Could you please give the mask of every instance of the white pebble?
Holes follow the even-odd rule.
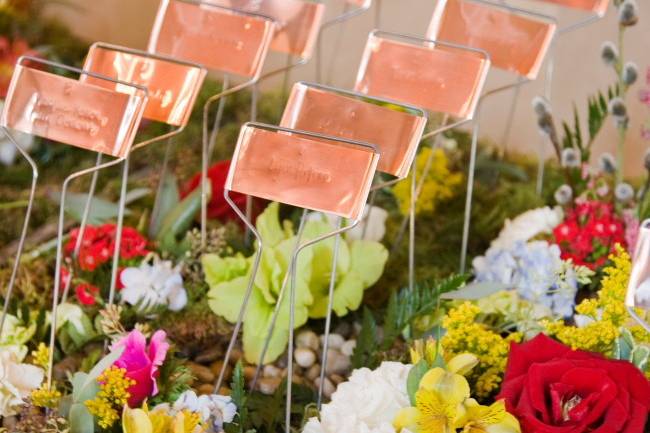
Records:
[[[325,378],[323,384],[323,395],[328,398],[330,398],[335,391],[335,387],[333,383],[327,378]],[[318,377],[314,382],[316,386],[320,387],[320,377]]]
[[[345,340],[341,335],[334,333],[333,333],[329,335],[329,339],[328,348],[336,349],[340,349],[343,344],[344,344]],[[321,340],[321,344],[324,348],[325,335],[321,335],[320,340]]]
[[[353,352],[356,347],[356,340],[347,340],[341,347],[340,349],[341,353],[348,357],[352,356]]]
[[[295,342],[297,348],[306,348],[315,351],[319,350],[319,339],[316,333],[309,331],[303,331],[296,336]]]
[[[305,348],[299,348],[294,351],[294,358],[296,362],[299,366],[304,368],[308,368],[315,364],[316,360],[316,354],[312,350]]]

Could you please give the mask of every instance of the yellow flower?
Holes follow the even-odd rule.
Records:
[[[422,190],[416,205],[416,213],[426,212],[434,213],[438,204],[453,197],[458,186],[462,183],[463,175],[457,172],[453,172],[449,169],[447,156],[442,149],[436,149],[424,148],[419,154],[416,160],[416,168],[418,179],[421,178],[430,156],[432,157],[431,168],[428,175],[423,184]],[[411,181],[408,179],[397,184],[393,191],[400,205],[400,209],[403,214],[408,214],[410,203],[410,193]]]
[[[43,383],[40,388],[36,389],[31,392],[31,399],[34,406],[44,408],[56,408],[59,404],[62,395],[60,391],[57,389],[54,383],[50,389],[45,382]]]
[[[451,402],[455,405],[461,403],[470,396],[470,388],[466,379],[461,375],[449,372],[441,368],[437,367],[427,372],[422,378],[419,385],[420,390],[434,391],[444,396],[446,400]]]
[[[180,411],[174,416],[168,413],[166,409],[156,409],[149,411],[145,403],[142,409],[132,409],[125,405],[123,410],[122,419],[123,433],[192,433],[201,432],[206,430],[200,427],[200,419],[198,414],[186,410]]]
[[[31,353],[33,360],[33,364],[47,370],[49,366],[49,356],[50,352],[48,346],[41,342],[36,350],[32,351]]]
[[[463,427],[462,433],[520,433],[520,426],[518,420],[512,415],[506,411],[504,400],[497,401],[490,406],[484,406],[480,405],[473,399],[467,399],[464,404],[465,412],[464,416],[460,423]]]
[[[93,400],[86,401],[85,404],[91,414],[98,419],[98,424],[104,428],[110,428],[119,418],[119,413],[126,405],[130,395],[128,388],[135,384],[135,381],[126,377],[126,370],[115,366],[111,366],[98,377],[97,381],[100,385],[100,389],[96,396]]]
[[[593,320],[582,327],[567,325],[562,321],[544,323],[545,331],[563,343],[575,349],[597,352],[608,356],[612,354],[615,346],[616,340],[620,337],[622,328],[627,328],[639,343],[650,343],[650,334],[644,331],[641,327],[631,320],[624,303],[631,269],[631,260],[629,254],[617,244],[616,251],[609,258],[613,264],[605,268],[600,290],[595,298],[583,300],[576,308],[576,312]]]
[[[473,303],[466,302],[449,311],[442,324],[448,331],[441,341],[445,354],[450,356],[471,354],[477,358],[479,364],[468,374],[462,371],[462,374],[466,374],[477,396],[484,398],[488,397],[499,388],[506,365],[511,341],[519,341],[522,334],[514,333],[505,338],[485,325],[476,321],[477,316],[481,313],[481,309]]]

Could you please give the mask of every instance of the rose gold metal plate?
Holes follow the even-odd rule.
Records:
[[[2,126],[51,140],[117,157],[123,157],[128,154],[141,119],[147,99],[144,91],[139,90],[130,94],[118,92],[18,64],[16,65],[0,121]]]
[[[156,18],[149,43],[148,51],[201,64],[211,70],[247,77],[259,77],[275,28],[275,23],[272,19],[258,15],[235,11],[205,2],[185,0],[162,0]]]
[[[610,0],[537,0],[543,2],[556,4],[567,8],[576,9],[592,12],[602,16],[605,14]]]
[[[146,119],[152,120],[175,126],[182,126],[186,125],[207,72],[203,67],[161,58],[144,53],[138,53],[131,50],[122,51],[119,47],[112,47],[99,44],[94,44],[89,50],[84,66],[84,70],[107,76],[120,81],[132,83],[146,87],[149,92],[149,99],[143,115]],[[117,91],[125,92],[132,92],[134,88],[85,75],[81,76],[86,82]]]
[[[402,37],[398,40],[393,39],[396,35],[376,31],[371,33],[367,42],[357,77],[355,89],[361,93],[390,99],[422,107],[432,112],[446,113],[460,118],[467,119],[472,117],[481,94],[490,66],[490,62],[486,54],[480,51],[458,47],[446,46],[442,42],[426,41]]]
[[[639,231],[638,238],[633,258],[632,268],[628,285],[628,290],[626,298],[626,305],[630,307],[638,307],[650,309],[650,301],[644,303],[637,299],[637,291],[643,282],[650,278],[650,220],[646,220],[641,225]]]
[[[274,51],[295,55],[302,58],[311,58],[322,22],[325,10],[325,4],[306,0],[212,0],[218,4],[231,8],[268,16],[276,20],[277,25],[274,37],[270,48]]]
[[[350,140],[371,143],[376,145],[381,155],[378,166],[379,171],[401,178],[407,175],[423,133],[427,120],[425,113],[404,107],[397,109],[384,101],[368,98],[363,100],[348,93],[342,93],[330,88],[304,83],[296,83],[293,87],[280,124],[283,127],[313,132],[329,136],[345,138]]]
[[[365,204],[376,168],[379,155],[375,149],[366,145],[346,143],[335,139],[325,140],[302,133],[283,130],[270,130],[255,124],[247,124],[242,127],[226,184],[226,189],[237,192],[312,210],[320,211],[351,219],[359,218]]]
[[[488,52],[494,66],[500,69],[512,72],[530,79],[535,79],[554,35],[557,24],[521,14],[494,5],[472,0],[440,0],[437,4],[427,35],[428,38],[460,44],[482,49]]]

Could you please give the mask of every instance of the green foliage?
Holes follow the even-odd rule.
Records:
[[[371,311],[367,308],[364,308],[362,326],[361,330],[357,338],[357,342],[351,358],[352,367],[356,369],[363,367],[375,368],[378,362],[377,356],[378,342],[376,322]]]
[[[286,379],[281,382],[273,395],[265,395],[258,392],[254,392],[249,395],[248,406],[250,410],[249,414],[250,418],[250,428],[265,433],[281,433],[285,431],[285,414],[286,388]],[[315,401],[316,397],[315,391],[306,386],[293,383],[292,388],[292,402],[291,411],[292,419],[302,418],[306,407]]]
[[[298,238],[293,232],[292,224],[286,220],[281,226],[279,219],[279,204],[273,203],[257,218],[257,228],[264,242],[264,248],[244,321],[243,338],[244,353],[246,360],[252,363],[258,362],[273,319],[274,312],[279,301],[278,313],[265,362],[271,362],[281,355],[288,342],[290,298],[288,294],[291,286],[287,276]],[[340,317],[360,307],[364,291],[381,277],[388,254],[386,248],[377,242],[354,240],[343,240],[339,246],[333,302],[334,312]],[[324,318],[327,309],[328,293],[334,250],[334,238],[329,238],[301,251],[296,267],[295,328],[304,325],[309,318]],[[208,293],[210,309],[230,322],[235,323],[245,296],[252,271],[254,256],[246,258],[240,254],[226,258],[213,254],[208,254],[201,257],[207,283],[211,287]],[[301,242],[317,238],[335,230],[327,221],[310,220],[305,224]]]
[[[176,401],[181,394],[187,390],[191,389],[191,385],[195,378],[193,376],[190,369],[184,365],[182,360],[175,356],[175,353],[168,353],[164,362],[160,369],[160,376],[163,380],[158,381],[159,385],[159,393],[150,400],[150,404],[153,408],[156,404]]]
[[[245,381],[242,363],[238,362],[235,367],[232,378],[231,387],[231,396],[233,403],[237,406],[238,410],[237,416],[233,422],[225,426],[226,433],[243,433],[253,431],[255,431],[247,428],[249,424],[248,411],[248,395],[245,388]]]
[[[620,329],[622,335],[616,340],[614,349],[613,358],[628,361],[632,363],[643,372],[645,372],[649,365],[650,359],[650,347],[637,343],[628,329],[624,327]]]

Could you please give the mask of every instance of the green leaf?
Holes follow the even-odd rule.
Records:
[[[574,136],[575,142],[578,148],[582,151],[583,149],[583,143],[582,134],[579,115],[576,107],[574,103],[573,107],[574,121]]]
[[[180,194],[178,189],[176,177],[170,172],[166,172],[164,177],[161,181],[162,183],[161,188],[156,198],[157,206],[151,216],[148,233],[150,238],[155,238],[159,235],[163,220],[168,213],[177,206],[180,200]]]
[[[81,403],[83,402],[82,398],[92,394],[92,388],[96,386],[96,381],[100,374],[110,367],[121,356],[125,349],[123,346],[111,352],[99,361],[91,371],[83,376],[78,376],[77,382],[73,384],[73,403]]]
[[[416,405],[416,392],[418,391],[420,382],[423,377],[430,369],[430,368],[426,361],[423,359],[413,366],[409,372],[407,379],[407,394],[409,398],[411,405],[414,406]]]
[[[258,217],[256,221],[256,227],[264,243],[265,247],[273,247],[277,245],[282,241],[288,238],[287,233],[283,230],[279,220],[279,203],[273,201]]]
[[[630,362],[633,364],[643,372],[645,372],[647,368],[648,364],[648,360],[650,356],[650,349],[646,346],[637,346],[631,351]]]
[[[159,233],[156,239],[159,243],[162,250],[172,253],[176,255],[180,255],[189,247],[183,243],[182,235],[183,237],[192,224],[195,217],[201,208],[201,189],[197,188],[169,212],[163,219]],[[211,187],[209,182],[207,189],[208,201],[211,194]]]
[[[70,426],[70,433],[94,433],[94,419],[84,404],[80,403],[76,403],[71,405],[69,418]]]
[[[357,344],[353,352],[351,360],[354,369],[365,367],[372,368],[375,366],[375,356],[377,348],[377,343],[376,334],[377,336],[376,322],[371,312],[368,308],[364,308],[362,326],[360,333],[357,340]]]

